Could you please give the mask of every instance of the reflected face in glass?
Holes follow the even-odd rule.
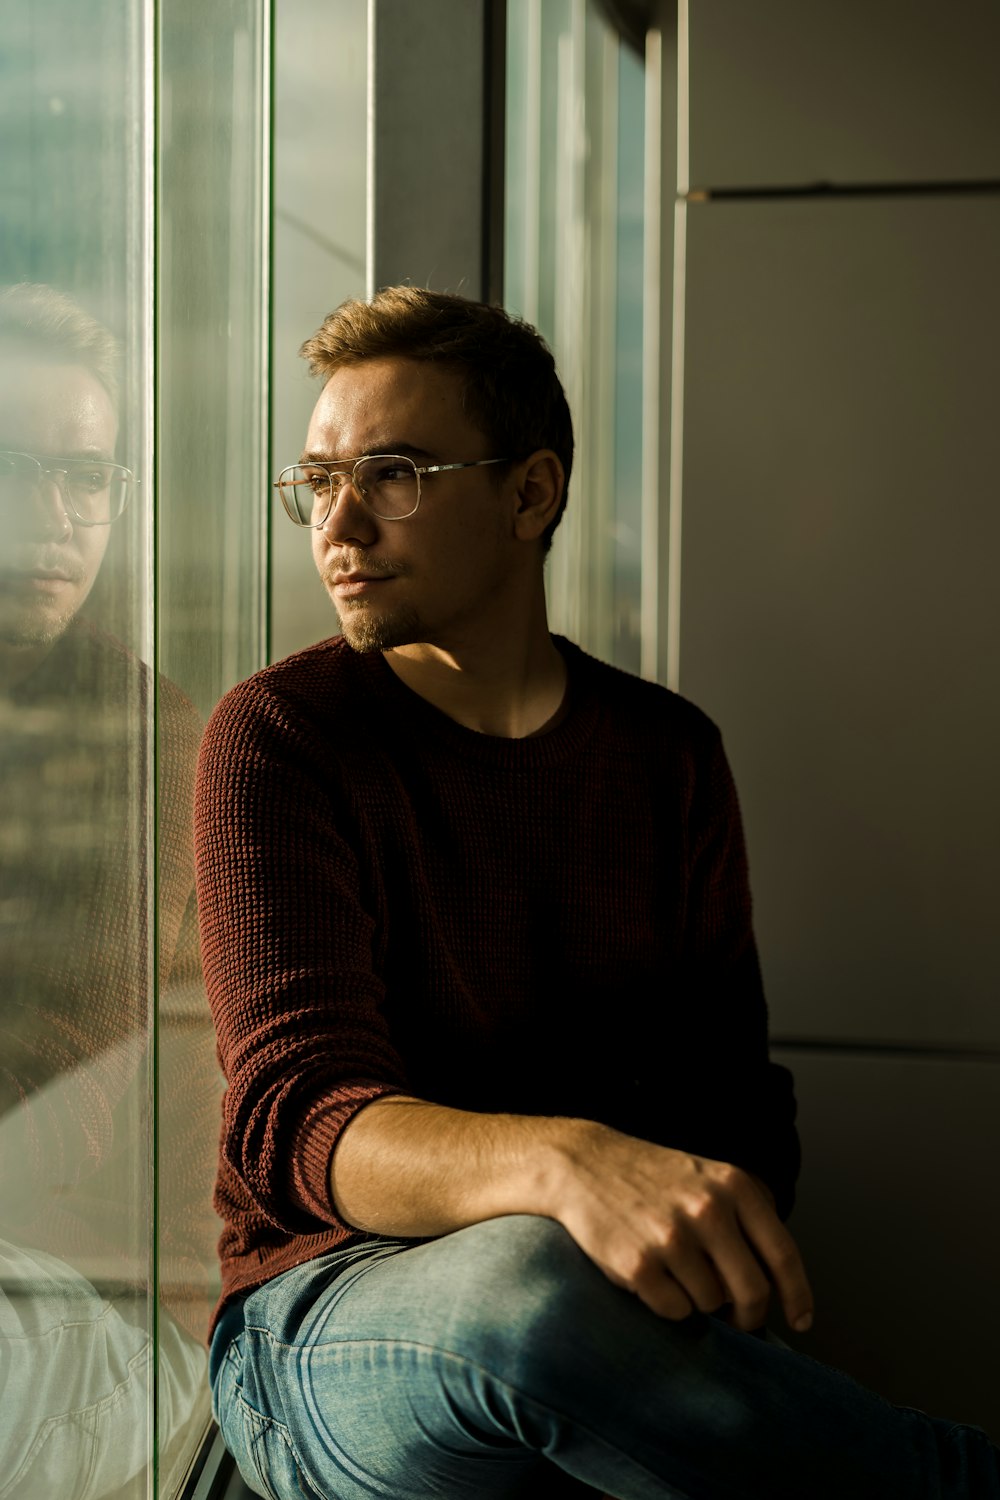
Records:
[[[338,613],[345,638],[358,650],[384,650],[419,642],[453,647],[482,617],[483,600],[503,589],[512,566],[510,530],[504,531],[504,486],[498,486],[487,467],[424,475],[418,511],[402,520],[382,520],[366,507],[350,482],[341,485],[334,509],[322,528],[311,531],[314,559]],[[401,357],[383,357],[345,366],[331,376],[313,412],[303,458],[341,462],[372,454],[399,454],[419,464],[456,463],[495,457],[485,436],[463,412],[461,379],[454,371]]]
[[[109,541],[110,527],[76,525],[61,497],[58,480],[50,475],[35,483],[7,481],[0,496],[0,645],[47,648],[62,634],[92,589]],[[39,456],[56,468],[58,459],[87,458],[113,460],[118,425],[111,399],[101,382],[83,366],[29,360],[0,352],[0,449]]]

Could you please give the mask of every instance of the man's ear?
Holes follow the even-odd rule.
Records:
[[[516,485],[516,502],[513,516],[514,534],[519,540],[532,541],[539,538],[558,513],[565,486],[565,473],[558,455],[550,448],[536,451],[518,465],[513,475]]]

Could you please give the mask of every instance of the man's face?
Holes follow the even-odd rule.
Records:
[[[82,527],[66,512],[55,479],[45,478],[34,493],[16,492],[5,499],[0,513],[0,645],[45,648],[58,639],[84,602],[95,580],[109,540],[109,526]],[[82,366],[55,364],[0,352],[0,449],[52,460],[71,457],[113,459],[118,426],[111,400],[100,381]]]
[[[509,582],[514,554],[504,489],[492,480],[490,467],[421,476],[420,508],[404,520],[381,520],[365,507],[351,485],[344,485],[326,525],[312,532],[314,559],[339,615],[343,634],[357,651],[384,650],[419,642],[454,648],[475,631],[490,600]],[[403,454],[420,466],[509,456],[492,452],[486,436],[463,414],[461,380],[455,371],[400,357],[384,357],[344,366],[329,379],[315,408],[307,436],[306,455],[313,460],[352,460],[370,454]]]

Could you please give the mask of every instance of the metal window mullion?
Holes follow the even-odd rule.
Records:
[[[676,163],[670,353],[669,477],[667,507],[668,529],[667,546],[665,674],[667,685],[679,692],[680,681],[682,556],[684,394],[687,229],[689,178],[689,0],[677,0],[677,54]]]
[[[616,362],[618,198],[618,80],[620,43],[617,33],[602,24],[599,39],[599,68],[595,70],[598,97],[588,159],[588,226],[590,283],[587,294],[592,320],[587,357],[591,490],[591,502],[585,528],[586,577],[589,597],[586,646],[598,656],[614,658],[614,494],[616,479],[614,409],[618,374]]]
[[[568,29],[560,34],[557,45],[556,199],[554,244],[555,294],[553,317],[554,350],[570,409],[578,414],[586,409],[584,267],[586,251],[584,208],[585,182],[585,92],[584,61],[586,10],[585,0],[570,0]],[[584,526],[592,490],[589,441],[585,436],[574,472],[574,495],[560,527],[559,545],[552,554],[552,594],[554,623],[573,638],[579,640],[588,604],[583,596]]]
[[[641,516],[640,670],[643,676],[655,681],[659,676],[661,587],[660,566],[661,460],[661,283],[663,260],[661,249],[662,173],[662,35],[657,28],[647,33],[646,62],[643,247],[642,503]]]
[[[542,140],[541,107],[542,75],[542,33],[541,0],[528,0],[526,26],[526,85],[525,151],[521,166],[524,200],[522,293],[523,315],[531,324],[538,325],[540,298],[541,180]]]

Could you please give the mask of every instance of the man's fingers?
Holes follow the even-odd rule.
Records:
[[[635,1278],[630,1289],[658,1316],[675,1321],[683,1320],[694,1311],[693,1303],[685,1291],[662,1264],[650,1261]]]
[[[700,1249],[692,1245],[685,1246],[684,1250],[664,1257],[664,1268],[682,1288],[693,1306],[703,1313],[710,1313],[716,1311],[730,1300],[730,1295],[711,1262]]]
[[[788,1325],[798,1332],[805,1332],[812,1322],[813,1310],[813,1295],[800,1252],[792,1236],[760,1195],[740,1208],[740,1221],[746,1238],[753,1247],[777,1290]]]
[[[648,1306],[656,1299],[664,1306],[664,1316],[679,1318],[687,1317],[694,1308],[704,1313],[715,1312],[729,1300],[729,1294],[702,1248],[690,1233],[673,1226],[665,1233],[655,1249],[648,1253],[645,1263],[634,1279],[635,1288]]]
[[[762,1327],[766,1319],[771,1289],[771,1285],[749,1245],[734,1223],[731,1229],[717,1236],[712,1248],[713,1257],[718,1271],[729,1291],[728,1299],[732,1304],[731,1324],[742,1331],[752,1331]]]

